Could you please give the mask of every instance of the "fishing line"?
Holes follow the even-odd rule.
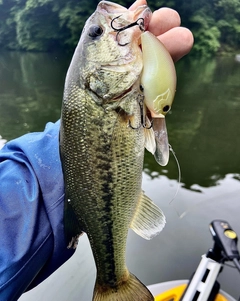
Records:
[[[181,186],[181,170],[180,165],[175,152],[174,151],[171,145],[169,143],[168,146],[169,144],[169,149],[171,152],[174,158],[177,165],[178,171],[178,183],[176,191],[173,197],[169,203],[169,205],[173,205],[172,204],[176,197],[178,193]],[[182,218],[186,213],[186,211],[184,211],[181,215],[175,207],[174,205],[173,207],[177,214],[179,218]]]
[[[221,199],[223,199],[219,201],[218,195],[215,195],[211,197],[199,202],[194,204],[195,205],[188,205],[185,211],[181,214],[180,215],[178,214],[180,218],[182,218],[186,215],[200,209],[204,206],[206,208],[210,203],[212,206],[216,203],[223,202],[225,202],[224,198],[229,199],[233,196],[234,198],[239,191],[239,189],[236,190],[232,191],[226,191],[225,193],[221,193]],[[174,209],[176,210],[175,207]]]
[[[195,209],[197,206],[202,205],[202,203],[198,204],[197,204],[191,208],[186,208],[189,207],[183,204],[183,203],[179,205],[186,207],[185,208],[185,210],[183,212],[177,209],[174,204],[172,204],[176,197],[180,189],[181,185],[181,170],[180,165],[175,152],[174,151],[171,145],[169,143],[169,149],[172,153],[176,162],[178,170],[178,185],[175,193],[172,199],[169,203],[169,205],[172,205],[176,213],[181,220],[184,216],[185,216],[191,211]]]

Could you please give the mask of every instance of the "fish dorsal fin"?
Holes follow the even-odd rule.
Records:
[[[144,128],[145,142],[145,147],[150,153],[155,154],[156,148],[156,144],[154,132],[152,128],[148,129],[149,128]]]
[[[135,214],[129,227],[133,230],[139,235],[144,238],[149,240],[155,236],[160,233],[165,225],[166,221],[165,217],[161,209],[152,202],[150,198],[149,198],[142,192],[137,206]]]

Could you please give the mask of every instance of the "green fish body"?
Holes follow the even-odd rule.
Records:
[[[128,229],[131,228],[144,238],[149,239],[161,231],[165,223],[165,218],[160,209],[143,193],[141,188],[144,153],[145,146],[154,135],[152,130],[145,129],[141,126],[141,114],[139,103],[143,97],[140,87],[140,77],[142,70],[142,54],[138,43],[141,31],[138,25],[130,27],[118,33],[114,28],[121,28],[130,24],[143,17],[146,25],[150,18],[151,13],[148,7],[142,6],[132,12],[121,6],[110,2],[103,1],[98,4],[97,10],[87,21],[67,74],[65,85],[62,112],[60,134],[60,150],[66,191],[65,220],[66,234],[69,240],[83,231],[88,235],[97,269],[97,277],[94,291],[93,300],[113,301],[155,300],[147,288],[132,274],[128,271],[125,261],[125,254]]]

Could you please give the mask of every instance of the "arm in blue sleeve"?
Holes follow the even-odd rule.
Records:
[[[0,249],[0,300],[17,300],[24,291],[33,287],[45,279],[69,258],[73,254],[74,250],[67,249],[67,244],[64,235],[63,223],[64,201],[64,190],[63,177],[59,153],[59,120],[56,124],[48,123],[44,132],[27,134],[9,142],[0,151],[0,240],[1,244]]]

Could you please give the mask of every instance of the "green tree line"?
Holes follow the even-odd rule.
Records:
[[[30,51],[52,51],[58,49],[72,50],[77,44],[81,31],[86,20],[95,9],[99,1],[95,0],[0,0],[0,45],[1,49],[23,50]],[[165,6],[176,9],[180,13],[182,20],[182,25],[187,27],[193,31],[195,39],[195,45],[193,51],[194,55],[204,56],[208,56],[220,53],[238,52],[240,45],[240,0],[158,0],[160,1],[149,0],[148,3],[152,10]],[[131,5],[133,1],[125,0],[119,0],[118,3],[127,7]]]

